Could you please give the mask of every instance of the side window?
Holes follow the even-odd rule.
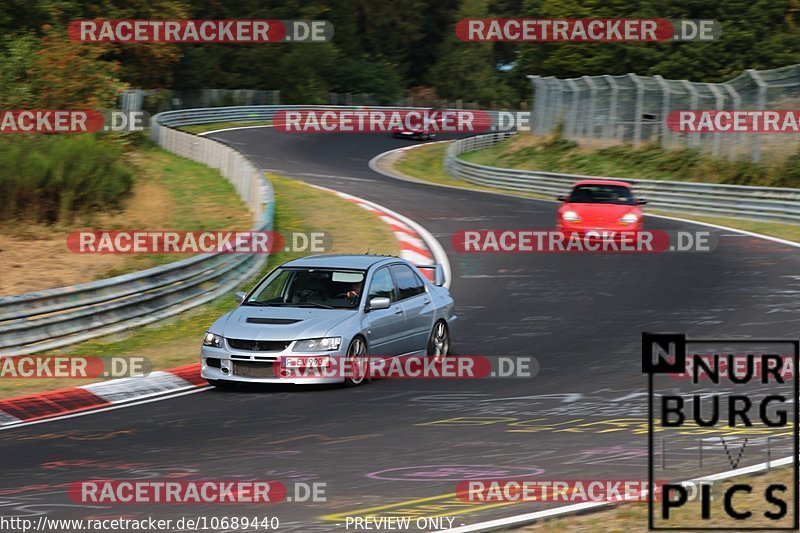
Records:
[[[397,283],[399,298],[401,300],[412,297],[425,292],[424,284],[417,274],[408,267],[404,265],[391,265],[390,267]]]
[[[379,297],[385,297],[390,298],[391,301],[395,301],[394,292],[394,284],[390,273],[388,267],[384,267],[375,272],[371,282],[367,301],[369,302],[372,298]]]

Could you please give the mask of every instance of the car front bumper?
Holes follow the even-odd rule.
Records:
[[[248,383],[291,384],[304,385],[334,384],[343,382],[344,378],[339,376],[329,377],[296,376],[288,377],[281,377],[281,366],[275,363],[283,356],[303,356],[312,354],[297,353],[287,350],[277,353],[235,351],[227,348],[218,348],[203,345],[201,349],[201,375],[204,379]],[[347,350],[341,349],[338,351],[321,353],[312,355],[319,356],[327,356],[333,358],[344,358]],[[218,361],[220,366],[210,365],[209,359]]]

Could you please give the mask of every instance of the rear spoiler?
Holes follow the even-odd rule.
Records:
[[[415,265],[418,269],[422,270],[425,275],[437,286],[444,286],[445,280],[444,271],[441,264],[435,263],[437,264],[423,265]]]

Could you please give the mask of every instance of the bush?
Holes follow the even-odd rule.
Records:
[[[124,151],[121,145],[112,138],[89,135],[35,135],[3,138],[0,146],[0,220],[22,219],[48,223],[72,221],[75,214],[96,211],[108,211],[118,207],[121,201],[131,190],[135,176],[123,161]]]

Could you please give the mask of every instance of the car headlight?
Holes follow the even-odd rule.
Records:
[[[565,211],[562,215],[563,220],[567,221],[568,222],[580,222],[581,219],[577,213],[573,211]]]
[[[222,347],[223,337],[210,332],[206,332],[203,341],[203,345],[205,346],[218,347]]]
[[[633,224],[637,222],[638,218],[637,214],[629,213],[625,215],[619,220],[620,223],[627,224]]]
[[[298,352],[316,352],[333,351],[339,349],[342,340],[341,337],[328,337],[324,338],[319,338],[296,341],[293,351]]]

